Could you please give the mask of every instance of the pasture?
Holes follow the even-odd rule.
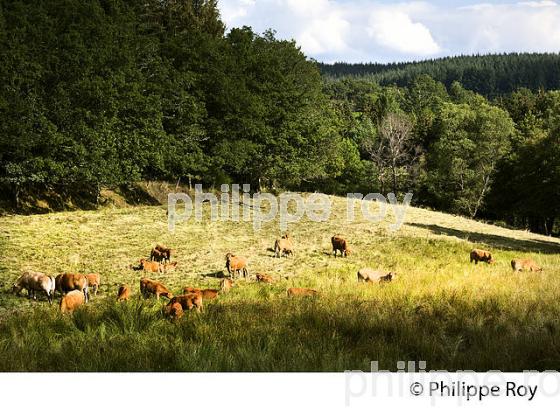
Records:
[[[318,223],[305,219],[289,226],[295,243],[295,256],[273,258],[272,246],[281,233],[277,221],[264,224],[260,231],[254,231],[251,222],[210,222],[207,211],[203,223],[192,220],[178,224],[174,233],[168,232],[165,207],[143,206],[0,218],[0,371],[322,371],[369,370],[371,361],[378,361],[381,369],[396,370],[397,361],[426,361],[427,369],[457,369],[514,371],[560,369],[560,240],[503,228],[426,210],[409,207],[403,227],[395,233],[387,229],[393,214],[377,225],[361,218],[346,222],[346,199],[332,197],[333,207],[329,221]],[[204,313],[186,312],[182,319],[172,323],[160,313],[167,300],[140,299],[139,280],[143,275],[163,282],[177,295],[185,285],[206,288],[218,288],[227,252],[248,257],[250,280],[239,279],[231,291],[205,303]],[[102,274],[99,294],[72,315],[61,315],[58,309],[59,295],[50,306],[43,294],[37,302],[10,293],[11,286],[23,269],[33,269],[53,276],[63,272]],[[174,248],[178,269],[169,273],[151,274],[129,268],[148,256],[156,242]],[[356,270],[366,267],[398,272],[398,280],[382,284],[357,284]],[[330,237],[339,232],[351,245],[353,252],[348,258],[332,258]],[[510,260],[517,257],[531,257],[545,269],[541,272],[512,272]],[[469,251],[476,247],[491,250],[496,264],[469,264]],[[288,287],[310,287],[321,293],[315,298],[286,298]],[[130,302],[116,303],[117,289],[122,282],[131,285],[133,293]],[[259,284],[253,279],[258,271],[273,276],[274,284]]]

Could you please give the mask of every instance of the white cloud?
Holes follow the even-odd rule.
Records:
[[[513,0],[509,3],[500,3],[460,0],[446,2],[408,1],[396,3],[361,0],[220,0],[219,5],[224,20],[229,28],[248,24],[260,33],[269,28],[275,29],[279,38],[295,39],[306,54],[321,61],[347,61],[351,62],[408,60],[445,55],[520,51],[560,51],[560,5],[557,1],[545,0]]]
[[[310,25],[298,35],[298,42],[304,51],[313,55],[321,54],[329,51],[340,52],[347,51],[349,48],[344,39],[346,32],[350,24],[336,13],[332,13],[325,18],[320,18],[312,21]]]
[[[440,48],[433,38],[428,28],[423,24],[413,22],[409,15],[401,11],[393,10],[379,10],[372,13],[369,20],[368,35],[380,45],[404,54],[410,54],[424,56],[432,55],[439,52]]]
[[[550,7],[554,7],[559,5],[554,1],[547,0],[543,0],[541,1],[531,1],[519,2],[518,4],[522,6],[533,7],[533,8]]]

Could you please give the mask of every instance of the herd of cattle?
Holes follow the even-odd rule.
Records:
[[[90,292],[96,295],[101,283],[100,274],[78,274],[68,273],[60,274],[54,278],[40,272],[26,271],[17,280],[13,286],[12,291],[19,295],[23,289],[27,289],[28,297],[36,299],[38,292],[44,292],[51,304],[57,291],[62,295],[59,306],[61,312],[72,312],[80,306],[89,301]],[[144,277],[140,279],[140,293],[145,299],[153,295],[159,300],[160,296],[166,297],[169,301],[163,310],[167,316],[177,319],[182,317],[185,310],[203,311],[203,300],[215,299],[222,293],[227,293],[235,284],[234,280],[242,274],[246,280],[249,274],[247,268],[248,262],[247,258],[227,253],[225,266],[230,276],[221,280],[219,289],[202,289],[184,286],[182,295],[174,296],[163,283]],[[131,269],[154,273],[165,273],[175,269],[178,262],[171,262],[173,250],[158,244],[150,253],[150,260],[140,259],[140,265]],[[357,282],[379,283],[393,281],[397,276],[396,272],[384,272],[365,267],[357,271]],[[275,257],[294,255],[294,241],[288,233],[275,241],[273,250]],[[336,235],[331,238],[332,252],[335,258],[339,252],[341,258],[351,254],[351,250],[346,240],[341,235]],[[513,259],[510,264],[515,273],[523,270],[534,271],[543,271],[532,259]],[[484,262],[490,264],[496,262],[489,251],[474,248],[470,253],[470,262]],[[287,297],[310,296],[319,295],[313,288],[287,288]],[[131,288],[125,284],[121,284],[117,292],[117,301],[127,301],[131,295]],[[256,282],[273,283],[274,279],[270,275],[263,273],[255,273]]]

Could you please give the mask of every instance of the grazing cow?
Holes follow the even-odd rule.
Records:
[[[317,296],[318,294],[317,290],[306,288],[289,288],[287,291],[287,296],[290,297],[298,297]]]
[[[280,258],[281,255],[285,255],[287,258],[288,254],[294,255],[294,247],[292,239],[290,235],[287,233],[280,238],[276,240],[274,244],[274,251],[275,257]]]
[[[229,290],[234,286],[233,280],[227,278],[220,280],[220,287],[221,291],[225,293],[230,291]]]
[[[492,257],[491,253],[489,251],[478,249],[473,249],[470,253],[470,262],[475,262],[475,264],[478,264],[478,262],[485,262],[489,264],[493,264],[495,261]]]
[[[161,263],[153,261],[147,261],[144,259],[140,259],[140,265],[142,269],[143,270],[147,272],[158,273],[163,273],[163,266]]]
[[[166,255],[161,252],[157,249],[153,248],[151,251],[150,256],[150,261],[162,262],[166,259]]]
[[[72,313],[80,306],[84,304],[85,300],[83,292],[79,290],[72,290],[62,297],[59,305],[61,313]]]
[[[170,301],[170,304],[169,304],[164,307],[164,311],[167,316],[168,316],[173,320],[179,320],[183,317],[184,313],[182,305],[178,302],[171,303]]]
[[[172,249],[166,247],[162,245],[157,244],[155,248],[153,250],[157,251],[159,255],[160,255],[164,258],[161,260],[169,262],[171,261]]]
[[[362,268],[357,272],[357,276],[358,282],[368,282],[372,283],[389,282],[396,278],[397,274],[394,272],[385,273],[387,272],[376,271],[370,268]]]
[[[239,274],[240,270],[243,274],[244,278],[247,278],[248,274],[247,267],[247,258],[240,256],[236,256],[229,252],[226,256],[226,267],[231,277],[235,278],[236,274]]]
[[[175,303],[179,303],[182,307],[183,310],[191,310],[195,309],[198,311],[203,311],[203,299],[201,293],[190,293],[182,295],[173,297],[168,304],[169,307]]]
[[[256,277],[257,282],[269,283],[273,283],[274,282],[273,278],[269,275],[264,273],[258,273],[257,272]]]
[[[336,257],[337,253],[337,251],[340,251],[341,256],[347,257],[346,256],[350,254],[351,254],[351,250],[347,242],[342,236],[338,235],[334,235],[331,239],[332,247],[334,256]]]
[[[129,299],[130,295],[130,289],[128,285],[124,284],[122,284],[119,288],[117,296],[117,301],[126,301]]]
[[[511,262],[512,269],[516,272],[519,272],[525,270],[533,272],[538,272],[542,271],[542,267],[538,266],[534,260],[530,259],[513,259]]]
[[[144,298],[148,298],[153,293],[158,301],[161,295],[170,299],[174,296],[172,294],[162,283],[146,278],[140,278],[140,291]]]
[[[202,298],[205,299],[213,299],[217,298],[219,294],[219,290],[215,289],[202,289],[190,287],[184,287],[183,290],[183,294],[196,293],[201,294]]]
[[[26,271],[17,279],[12,288],[13,292],[19,295],[22,289],[26,289],[29,298],[36,299],[36,292],[45,292],[49,303],[52,303],[55,290],[55,279],[42,273],[38,272]]]
[[[86,275],[88,282],[88,286],[93,288],[93,294],[96,295],[98,290],[100,286],[100,274],[88,274]]]
[[[73,290],[78,290],[83,292],[86,304],[89,300],[88,283],[87,275],[77,274],[59,274],[55,279],[56,286],[56,290],[63,295]]]

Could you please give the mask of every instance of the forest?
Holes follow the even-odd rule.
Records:
[[[324,65],[307,58],[295,42],[278,39],[273,31],[257,34],[249,27],[225,29],[215,0],[33,0],[0,0],[0,195],[4,208],[23,213],[28,198],[53,193],[62,196],[88,197],[95,204],[103,187],[130,185],[143,180],[193,180],[208,188],[231,183],[250,183],[253,189],[315,191],[344,195],[348,192],[414,193],[414,205],[479,218],[550,235],[560,234],[560,57],[554,54],[459,57],[411,64],[375,65]]]

